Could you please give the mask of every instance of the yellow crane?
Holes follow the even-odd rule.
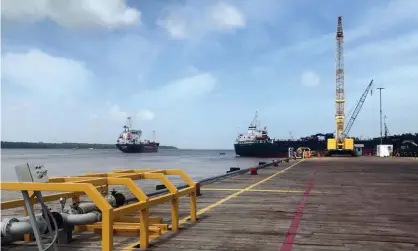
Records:
[[[336,43],[337,47],[336,54],[336,101],[335,99],[336,111],[335,118],[336,124],[336,128],[335,137],[327,140],[327,145],[328,155],[332,155],[339,154],[355,156],[354,147],[354,139],[346,137],[344,134],[345,115],[344,112],[345,101],[344,94],[344,55],[343,44],[344,36],[342,22],[342,17],[339,15],[336,36]]]

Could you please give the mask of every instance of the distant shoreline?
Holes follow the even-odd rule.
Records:
[[[115,144],[102,144],[82,143],[55,143],[33,142],[19,142],[1,141],[1,149],[92,149],[117,149]],[[159,149],[179,149],[173,146],[161,146],[160,144]]]

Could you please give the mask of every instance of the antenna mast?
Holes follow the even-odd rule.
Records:
[[[336,133],[335,137],[338,149],[344,148],[344,124],[345,116],[344,109],[345,102],[344,91],[344,60],[343,56],[344,52],[343,47],[344,38],[342,22],[342,18],[340,15],[338,18],[338,22],[336,36],[336,96],[336,112],[335,116],[336,122]]]
[[[127,117],[126,126],[130,128],[132,128],[132,117]]]

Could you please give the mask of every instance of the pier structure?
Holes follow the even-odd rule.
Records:
[[[237,170],[238,174],[215,179],[200,186],[195,215],[190,211],[190,197],[184,196],[179,198],[178,222],[175,223],[177,230],[173,231],[171,203],[158,203],[152,206],[149,211],[150,232],[147,250],[279,250],[283,251],[322,250],[342,251],[357,250],[418,250],[418,198],[416,194],[418,187],[418,161],[413,159],[365,157],[353,158],[331,158],[321,157],[316,158],[267,163],[255,172],[250,170]],[[113,228],[112,245],[108,250],[135,250],[140,248],[141,219],[137,217],[137,222],[122,223],[119,218],[119,228]],[[59,245],[59,250],[105,250],[99,235],[86,231],[80,231],[71,243]],[[21,242],[1,247],[5,250],[38,250],[33,242]],[[120,228],[131,223],[131,236]]]

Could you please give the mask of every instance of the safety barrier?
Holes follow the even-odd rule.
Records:
[[[135,233],[139,233],[139,241],[130,245],[133,247],[148,248],[150,239],[156,238],[170,229],[175,232],[179,230],[179,197],[188,195],[190,199],[190,221],[194,223],[197,219],[197,204],[196,183],[182,170],[115,170],[109,173],[89,173],[81,176],[61,177],[50,177],[46,183],[30,182],[0,182],[0,190],[19,191],[28,191],[31,198],[31,209],[36,202],[34,195],[35,191],[55,191],[60,193],[42,196],[44,202],[58,201],[62,202],[64,198],[71,198],[74,206],[67,211],[72,213],[53,213],[63,222],[71,223],[75,226],[75,230],[80,232],[101,230],[102,242],[102,251],[113,251],[113,235]],[[142,179],[157,179],[166,186],[167,192],[159,196],[151,197],[133,182]],[[151,207],[171,201],[171,226],[162,223],[162,219],[157,217],[150,217],[149,212]],[[127,205],[124,195],[116,193],[107,196],[110,185],[123,185],[134,195],[136,202]],[[25,207],[25,216],[29,213],[24,200],[13,200],[1,202],[1,210],[21,207]],[[30,232],[24,232],[24,220],[20,221],[16,218],[4,224],[5,233],[11,228],[6,224],[20,223],[20,231],[25,233],[24,240],[30,241]],[[176,188],[166,175],[175,175],[179,176],[187,184],[182,188]],[[82,195],[87,195],[92,203],[79,202]],[[130,215],[139,212],[139,217]]]

